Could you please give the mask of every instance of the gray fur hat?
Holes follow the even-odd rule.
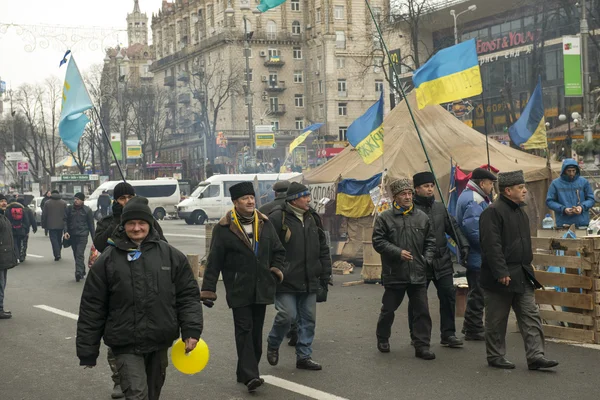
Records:
[[[406,178],[402,178],[395,181],[390,184],[390,192],[391,190],[393,196],[405,190],[409,190],[413,191],[413,183],[410,179]]]
[[[498,183],[499,187],[509,187],[517,185],[525,184],[524,174],[522,170],[517,170],[519,171],[502,172],[498,174]]]

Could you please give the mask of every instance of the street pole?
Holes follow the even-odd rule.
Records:
[[[119,52],[116,58],[117,68],[117,97],[119,113],[119,128],[120,132],[121,152],[121,171],[125,180],[127,173],[127,151],[125,129],[125,121],[123,109],[123,92],[125,83],[123,81],[123,89],[121,86],[121,72],[120,68],[122,63],[123,58],[119,49]]]
[[[583,117],[584,141],[588,142],[593,140],[593,108],[590,104],[590,80],[589,65],[588,42],[589,28],[587,19],[586,0],[581,0],[581,17],[580,24],[582,64],[583,86]],[[592,154],[586,154],[586,163],[589,157],[593,163]]]
[[[245,68],[246,74],[246,100],[248,115],[248,123],[250,146],[250,151],[251,165],[254,167],[256,164],[256,159],[255,142],[253,120],[253,112],[252,108],[253,104],[253,99],[252,92],[250,86],[250,69],[249,62],[250,40],[248,36],[247,25],[247,19],[244,15],[243,19],[244,23],[245,42],[244,43]]]
[[[457,15],[453,12],[450,14],[453,16],[454,22],[454,31],[455,45],[459,44],[458,43],[458,38],[457,21]],[[454,11],[453,9],[452,11]]]

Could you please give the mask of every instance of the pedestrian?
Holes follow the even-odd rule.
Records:
[[[482,168],[476,168],[472,173],[471,178],[457,200],[456,213],[457,222],[461,230],[466,237],[470,247],[466,263],[466,276],[468,284],[468,292],[462,332],[466,341],[485,341],[483,320],[484,302],[484,296],[480,284],[481,255],[479,222],[481,214],[491,203],[491,196],[497,177],[491,172]]]
[[[85,251],[88,241],[88,235],[94,238],[95,232],[93,213],[90,208],[84,204],[85,196],[82,192],[74,194],[74,204],[66,208],[66,231],[63,238],[69,240],[75,261],[75,278],[77,282],[85,278],[86,273],[85,262]]]
[[[77,330],[77,355],[82,366],[94,367],[98,358],[101,337],[114,352],[123,390],[127,400],[142,399],[155,400],[160,398],[160,393],[165,380],[168,361],[167,350],[180,335],[188,352],[194,349],[202,333],[203,322],[202,307],[198,285],[185,255],[161,239],[153,228],[154,219],[146,198],[137,196],[124,207],[121,218],[123,228],[113,236],[109,248],[105,250],[91,268],[82,293]]]
[[[441,345],[452,348],[458,348],[463,346],[463,341],[456,336],[455,318],[456,298],[456,291],[453,278],[454,270],[453,263],[447,241],[447,235],[453,239],[460,254],[461,260],[466,260],[469,252],[468,242],[459,228],[454,218],[448,212],[443,203],[435,200],[435,178],[432,172],[427,171],[413,175],[413,181],[415,190],[414,207],[426,213],[430,221],[430,226],[435,235],[437,249],[432,264],[427,264],[427,289],[432,281],[435,285],[439,302]],[[409,299],[408,314],[408,321],[412,341],[412,307]]]
[[[574,159],[569,158],[563,161],[561,173],[560,177],[552,181],[547,194],[546,205],[555,212],[556,226],[560,228],[567,226],[576,225],[576,227],[588,227],[590,220],[589,211],[595,204],[594,192],[588,180],[581,176],[579,166]]]
[[[485,307],[485,337],[488,366],[504,369],[512,369],[516,366],[505,358],[506,350],[505,338],[510,310],[514,311],[525,346],[528,369],[533,370],[551,368],[557,366],[559,362],[545,358],[544,345],[544,336],[540,314],[535,301],[534,290],[542,287],[535,277],[532,265],[533,255],[528,216],[523,210],[527,192],[523,171],[513,171],[498,174],[499,195],[495,202],[483,211],[480,218],[480,241],[482,253],[481,276],[481,285],[484,291]]]
[[[40,207],[43,213],[45,203],[51,198],[51,191],[46,191],[42,200],[40,204]],[[45,232],[45,236],[48,236],[48,229],[43,226],[42,227]]]
[[[108,215],[111,203],[111,199],[110,196],[106,190],[103,190],[97,201],[97,208],[100,212],[101,218],[105,217]]]
[[[238,360],[236,373],[238,382],[245,384],[249,392],[253,392],[264,382],[260,377],[258,366],[262,355],[262,338],[266,307],[274,302],[277,282],[284,280],[282,271],[285,257],[285,251],[272,224],[266,216],[255,209],[255,194],[252,182],[242,182],[230,187],[230,195],[235,207],[225,215],[213,229],[211,246],[204,275],[201,296],[206,305],[210,307],[217,298],[216,289],[219,274],[222,274],[225,287],[227,304],[232,309],[234,322],[235,336]]]
[[[432,263],[437,250],[435,235],[428,216],[422,211],[415,208],[413,204],[413,184],[410,179],[403,178],[392,182],[390,187],[393,197],[392,207],[377,216],[373,230],[372,241],[374,249],[381,255],[382,269],[382,284],[385,290],[382,299],[382,305],[376,331],[378,351],[385,353],[390,352],[389,340],[396,310],[401,304],[406,293],[411,302],[415,356],[427,360],[435,360],[435,355],[430,349],[430,344],[432,324],[429,312],[427,294],[427,265]]]
[[[54,261],[59,261],[61,258],[62,242],[63,234],[66,228],[65,212],[68,204],[63,200],[57,190],[52,190],[50,199],[45,203],[42,214],[42,226],[49,231],[50,239],[54,257]]]
[[[263,214],[267,216],[278,207],[281,208],[285,205],[286,193],[289,188],[290,182],[286,180],[282,180],[275,183],[272,188],[276,198],[272,201],[263,205],[259,210]]]
[[[24,206],[14,197],[6,208],[5,215],[11,223],[12,229],[14,246],[13,250],[18,261],[23,263],[24,259],[22,257],[22,249],[25,238],[28,233],[30,223],[28,214],[26,211]]]
[[[24,198],[21,198],[17,200],[24,206],[24,210],[26,214],[26,217],[25,236],[23,239],[20,251],[20,262],[25,261],[27,253],[28,247],[28,242],[31,229],[35,235],[37,232],[37,224],[35,216],[34,211],[29,207]]]
[[[12,229],[12,225],[5,215],[5,213],[8,203],[4,194],[0,194],[0,319],[9,319],[12,317],[12,313],[4,308],[4,302],[7,279],[7,271],[19,263],[14,251],[14,243]]]
[[[285,280],[278,285],[275,300],[275,307],[277,311],[272,328],[268,336],[267,359],[270,365],[277,365],[279,360],[279,347],[294,321],[298,323],[298,339],[296,345],[296,368],[308,370],[321,370],[322,366],[312,359],[312,344],[315,334],[317,293],[321,287],[327,288],[331,281],[331,260],[329,248],[319,215],[310,206],[311,194],[307,186],[292,181],[286,193],[286,203],[283,208],[273,211],[269,217],[286,252]]]

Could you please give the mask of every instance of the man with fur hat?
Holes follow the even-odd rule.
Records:
[[[66,208],[66,231],[64,235],[64,239],[69,241],[72,249],[75,262],[75,278],[77,282],[84,278],[86,274],[85,263],[85,251],[88,241],[88,235],[94,238],[95,232],[93,213],[90,208],[84,204],[85,196],[82,192],[74,194],[74,204]]]
[[[67,207],[67,203],[62,199],[60,193],[56,190],[52,190],[50,198],[44,205],[42,215],[42,227],[48,230],[55,262],[61,260],[62,243],[62,239],[66,228],[65,211]]]
[[[267,217],[255,209],[255,194],[252,182],[241,182],[230,187],[231,198],[234,204],[233,209],[226,214],[213,229],[211,246],[203,279],[201,298],[206,306],[211,307],[217,298],[216,290],[219,274],[222,274],[226,293],[226,300],[233,313],[235,337],[238,359],[236,374],[238,382],[245,384],[249,392],[253,392],[265,382],[260,377],[258,366],[262,353],[262,338],[266,307],[274,301],[277,283],[284,280],[283,269],[285,252],[273,226]]]
[[[373,230],[372,241],[374,249],[381,255],[382,267],[382,284],[385,289],[382,300],[382,305],[376,331],[378,351],[385,353],[390,352],[389,340],[396,310],[401,304],[406,293],[411,301],[415,356],[427,360],[435,360],[435,355],[430,349],[430,344],[432,324],[429,312],[427,294],[427,265],[432,263],[436,253],[436,243],[435,234],[428,216],[422,211],[415,208],[413,204],[413,185],[410,179],[404,178],[393,182],[390,187],[393,197],[393,206],[377,217]]]
[[[488,365],[495,368],[514,369],[516,365],[505,359],[506,349],[505,339],[508,320],[511,307],[515,313],[521,334],[525,345],[528,368],[532,370],[551,368],[557,366],[558,362],[544,358],[544,337],[541,318],[534,294],[535,289],[542,287],[535,277],[531,263],[533,259],[529,221],[523,209],[527,192],[523,171],[499,173],[498,180],[500,194],[494,203],[484,210],[480,218],[480,241],[482,253],[481,280],[485,301],[485,337]]]
[[[278,312],[274,319],[273,326],[268,336],[267,361],[272,365],[277,365],[279,360],[279,348],[294,321],[298,323],[298,339],[296,345],[296,368],[308,370],[321,370],[322,366],[312,359],[312,343],[315,336],[317,292],[325,290],[331,281],[331,260],[329,248],[320,218],[316,212],[310,208],[311,194],[307,187],[297,182],[292,182],[287,191],[285,206],[271,213],[270,218],[286,251],[286,280],[277,287],[275,306]]]
[[[13,239],[12,226],[5,214],[8,203],[4,194],[0,194],[0,319],[9,319],[12,317],[12,313],[4,308],[4,302],[7,279],[7,271],[18,264],[18,260],[14,251],[14,243]]]
[[[482,168],[476,168],[465,188],[458,198],[456,209],[456,217],[458,225],[468,241],[470,248],[466,261],[466,275],[469,288],[462,332],[465,336],[465,340],[484,341],[483,315],[484,305],[484,298],[480,283],[481,256],[479,222],[481,214],[491,203],[491,196],[496,178],[492,172]]]
[[[443,203],[435,200],[435,178],[432,172],[427,171],[418,173],[413,176],[415,195],[413,200],[415,208],[426,213],[430,220],[430,225],[435,235],[437,248],[433,263],[427,266],[427,288],[432,280],[436,288],[440,306],[440,328],[442,345],[453,348],[463,347],[463,341],[456,337],[455,319],[456,295],[453,276],[454,270],[446,235],[450,236],[455,242],[457,247],[460,251],[461,260],[466,260],[469,250],[468,243],[458,226],[454,218],[450,216]],[[411,303],[409,299],[408,320],[412,340],[412,312]]]
[[[198,285],[185,255],[161,239],[153,228],[154,219],[145,197],[134,197],[124,208],[121,216],[122,230],[117,230],[109,242],[109,247],[104,251],[91,268],[82,293],[76,339],[77,354],[81,366],[94,367],[98,358],[101,338],[113,350],[126,398],[130,400],[139,399],[157,400],[165,380],[168,361],[167,350],[179,336],[184,341],[186,353],[194,349],[202,333],[203,325],[202,307]]]

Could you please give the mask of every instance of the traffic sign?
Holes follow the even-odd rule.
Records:
[[[255,125],[254,129],[255,131],[255,133],[273,133],[276,131],[275,126],[271,125]]]
[[[25,161],[18,161],[17,164],[17,172],[21,173],[21,172],[25,173],[29,171],[29,163]]]
[[[20,161],[24,159],[22,152],[7,152],[6,155],[6,161]]]

